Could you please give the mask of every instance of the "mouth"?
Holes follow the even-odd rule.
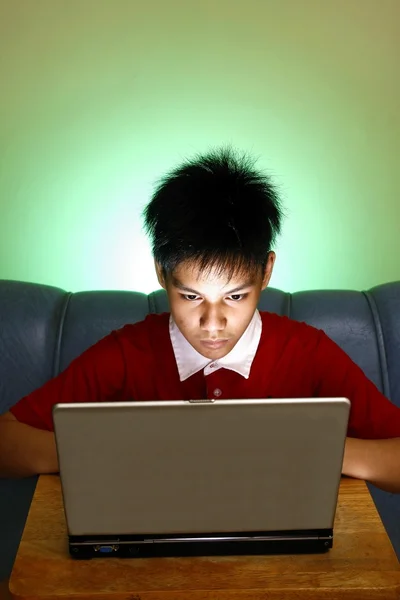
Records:
[[[201,340],[201,343],[205,348],[210,349],[218,349],[222,348],[227,344],[229,340],[227,339],[221,339],[219,340],[214,340],[216,341],[208,340]]]

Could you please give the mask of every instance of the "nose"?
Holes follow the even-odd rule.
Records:
[[[203,330],[211,333],[215,332],[219,332],[225,329],[226,324],[226,320],[222,310],[215,306],[207,306],[204,310],[201,316],[200,321],[200,325]]]

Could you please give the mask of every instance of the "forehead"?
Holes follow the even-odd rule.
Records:
[[[258,280],[258,273],[242,269],[222,268],[218,266],[214,266],[203,268],[199,264],[186,262],[178,265],[171,275],[171,283],[177,287],[185,286],[198,289],[209,288],[224,290],[244,286],[250,286],[256,284]]]

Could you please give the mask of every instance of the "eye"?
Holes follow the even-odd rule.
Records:
[[[193,301],[192,302],[200,299],[200,297],[194,294],[181,294],[181,296],[184,300],[191,301]]]
[[[247,294],[233,294],[227,298],[231,300],[237,302],[241,300],[243,300],[249,295]]]

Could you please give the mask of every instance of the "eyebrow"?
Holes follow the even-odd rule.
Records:
[[[189,292],[196,295],[201,295],[201,293],[193,289],[188,287],[183,284],[175,277],[173,277],[172,282],[175,287],[183,291]],[[254,285],[254,280],[250,280],[226,292],[224,295],[230,295],[243,290]]]

